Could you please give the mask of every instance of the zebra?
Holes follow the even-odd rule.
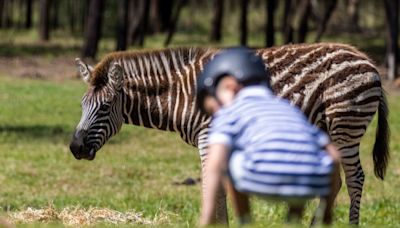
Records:
[[[76,159],[94,159],[97,151],[105,144],[107,140],[119,131],[123,123],[143,126],[149,128],[178,132],[185,142],[198,148],[201,157],[203,186],[207,184],[207,177],[204,168],[204,162],[206,158],[206,148],[207,130],[210,118],[198,110],[195,98],[196,79],[203,66],[221,49],[213,48],[204,48],[187,47],[158,50],[114,52],[104,57],[94,68],[76,58],[76,62],[83,80],[90,85],[82,100],[82,115],[71,140],[70,149]],[[358,225],[360,205],[364,180],[364,175],[359,156],[360,141],[375,113],[378,113],[375,143],[373,149],[374,174],[380,179],[384,179],[389,159],[389,145],[390,131],[387,120],[388,108],[378,71],[372,62],[366,55],[350,45],[331,43],[289,45],[255,50],[263,59],[271,74],[271,86],[277,95],[288,100],[302,110],[311,122],[325,131],[342,153],[342,165],[350,199],[349,223]],[[225,195],[222,186],[218,196],[216,216],[217,221],[226,222],[227,218]],[[334,191],[338,193],[340,187]]]

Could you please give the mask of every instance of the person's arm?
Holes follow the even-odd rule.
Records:
[[[200,225],[203,226],[215,223],[214,219],[215,213],[215,208],[216,196],[218,189],[222,184],[223,172],[227,169],[228,147],[222,144],[211,144],[208,149],[207,157],[205,163],[205,172],[207,172],[207,184],[204,189],[205,193],[205,196],[202,203],[202,208],[200,220]]]
[[[227,192],[231,199],[232,204],[234,208],[235,214],[238,219],[239,225],[243,225],[247,224],[251,222],[250,209],[249,201],[249,197],[247,194],[243,193],[240,192],[235,189],[232,182],[229,177],[225,176],[224,179],[225,184],[225,188]]]
[[[331,190],[328,196],[326,196],[325,201],[326,199],[326,204],[323,217],[323,223],[329,226],[332,222],[334,202],[336,197],[336,195],[339,190],[340,186],[339,187],[340,175],[340,167],[339,169],[341,158],[341,153],[337,149],[332,143],[330,143],[325,146],[326,153],[327,152],[333,160],[333,170],[331,176],[331,184],[330,188]]]
[[[340,163],[341,159],[341,154],[336,147],[336,145],[335,147],[332,143],[328,143],[330,144],[327,144],[325,148],[327,153],[331,156],[335,163]]]

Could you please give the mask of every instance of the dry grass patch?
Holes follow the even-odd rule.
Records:
[[[145,218],[142,213],[133,211],[120,212],[118,211],[106,208],[99,208],[95,207],[86,209],[78,207],[68,207],[61,210],[58,210],[51,205],[42,209],[29,208],[23,211],[9,213],[9,221],[13,224],[42,223],[61,223],[67,226],[81,226],[94,225],[99,223],[112,224],[148,225],[155,225],[168,224],[170,220],[169,218],[171,215],[164,212],[157,213],[154,218]]]

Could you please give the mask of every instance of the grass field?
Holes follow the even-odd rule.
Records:
[[[73,130],[80,117],[80,99],[87,86],[79,80],[49,81],[12,78],[8,76],[0,76],[0,217],[9,218],[12,213],[25,210],[29,207],[40,208],[52,207],[56,210],[73,207],[88,209],[92,207],[107,208],[122,212],[131,211],[141,212],[146,219],[155,220],[161,217],[160,223],[175,226],[191,226],[196,224],[200,205],[200,184],[189,186],[173,184],[189,177],[196,178],[200,176],[199,158],[195,149],[183,143],[177,134],[164,132],[125,125],[122,131],[103,147],[93,162],[74,160],[68,149],[68,143]],[[390,95],[389,99],[391,111],[390,120],[392,131],[392,156],[386,179],[383,183],[373,176],[371,149],[374,138],[375,121],[362,141],[361,156],[366,178],[361,210],[361,225],[365,226],[382,225],[394,227],[400,226],[400,196],[397,191],[400,187],[400,159],[397,155],[400,150],[400,105],[398,96]],[[254,199],[253,212],[256,224],[261,226],[283,224],[285,205]],[[349,203],[345,186],[339,195],[335,223],[338,227],[346,224]],[[303,222],[306,226],[316,205],[314,201],[310,204]],[[62,221],[54,220],[49,225],[60,225]]]

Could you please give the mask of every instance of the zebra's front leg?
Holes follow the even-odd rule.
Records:
[[[228,224],[227,208],[226,197],[226,193],[221,183],[217,195],[216,205],[215,216],[214,220],[216,223],[223,224]],[[205,154],[205,150],[200,150],[201,159],[201,163],[202,171],[201,169],[202,175],[202,202],[205,202],[204,201],[208,196],[204,194],[205,192],[204,190],[208,183],[207,182],[208,180],[207,175],[207,171],[205,168],[205,162],[207,158],[207,155]]]

